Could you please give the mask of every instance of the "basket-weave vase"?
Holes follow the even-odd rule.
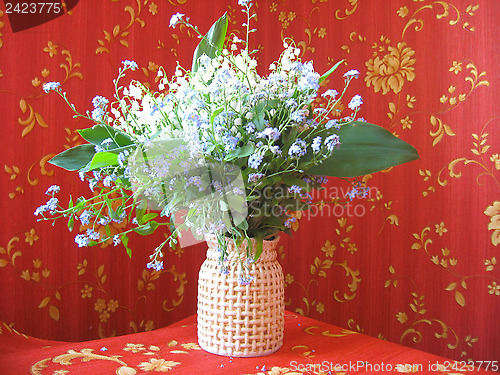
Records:
[[[199,273],[198,294],[198,326],[198,341],[201,348],[213,354],[236,357],[252,357],[268,355],[276,351],[282,346],[284,323],[284,279],[281,266],[278,262],[276,248],[279,238],[272,241],[264,241],[263,251],[259,259],[250,266],[250,274],[254,279],[249,285],[243,285],[239,284],[240,264],[234,242],[230,241],[227,249],[229,268],[229,274],[221,273],[221,267],[219,263],[220,254],[215,236],[205,235],[208,244],[207,257],[202,266]],[[246,241],[241,246],[240,256],[246,262]]]

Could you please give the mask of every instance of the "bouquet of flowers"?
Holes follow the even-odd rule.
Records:
[[[269,67],[270,73],[264,77],[257,73],[257,63],[248,47],[248,36],[256,30],[248,28],[252,18],[251,2],[239,0],[247,16],[245,41],[236,37],[226,38],[228,24],[226,14],[216,21],[204,37],[185,15],[178,13],[172,16],[170,27],[183,24],[197,32],[202,39],[195,51],[191,71],[178,66],[170,78],[161,67],[158,72],[158,91],[153,91],[135,80],[125,87],[119,83],[127,71],[138,69],[136,62],[125,60],[115,82],[115,99],[112,103],[100,95],[93,99],[93,111],[80,114],[57,82],[46,83],[43,90],[57,92],[75,112],[75,116],[88,118],[96,124],[78,132],[87,143],[68,149],[51,159],[51,163],[71,171],[78,171],[81,179],[88,181],[94,197],[71,199],[67,208],[61,207],[55,195],[60,187],[53,186],[46,192],[52,197],[34,213],[46,220],[67,219],[70,231],[77,220],[88,229],[74,238],[79,246],[90,246],[103,242],[123,243],[129,255],[128,234],[149,235],[161,226],[168,226],[169,236],[153,253],[148,267],[162,269],[162,249],[166,244],[175,247],[182,230],[189,229],[196,238],[215,233],[220,245],[222,262],[225,257],[226,240],[233,239],[237,245],[248,239],[247,251],[257,258],[262,250],[262,241],[289,230],[294,218],[291,213],[311,209],[311,190],[321,188],[328,176],[347,178],[367,174],[417,159],[418,155],[414,148],[383,128],[355,119],[363,100],[360,95],[353,96],[348,105],[351,115],[342,119],[335,117],[336,106],[344,96],[351,80],[358,77],[359,71],[349,70],[344,75],[344,86],[340,93],[330,88],[319,95],[321,83],[343,62],[338,63],[322,76],[316,72],[311,61],[301,62],[299,50],[292,40],[284,40],[284,51]],[[127,218],[133,228],[114,232],[111,225]],[[363,194],[363,189],[354,187],[350,195]],[[314,100],[320,95],[324,104],[318,106]],[[256,248],[252,249],[251,237],[256,239]]]

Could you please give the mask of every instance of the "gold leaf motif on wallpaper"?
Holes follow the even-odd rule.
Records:
[[[50,318],[56,321],[59,321],[60,317],[59,309],[55,306],[54,305],[50,305],[49,308],[49,314]]]
[[[460,291],[455,291],[455,301],[462,307],[466,306],[465,305],[465,298],[462,293],[458,292]]]
[[[334,297],[337,302],[344,302],[352,300],[356,297],[356,292],[358,287],[358,283],[362,282],[360,277],[359,279],[360,270],[354,270],[348,265],[348,261],[344,259],[344,262],[340,263],[335,263],[334,265],[342,267],[345,271],[345,275],[351,278],[352,282],[347,285],[351,294],[346,293],[348,292],[343,293],[343,300],[340,296],[340,290],[335,290],[333,294]]]
[[[73,59],[71,54],[69,50],[65,49],[61,52],[65,57],[67,64],[62,63],[59,65],[65,72],[65,78],[63,82],[61,82],[62,84],[68,80],[73,77],[78,78],[83,81],[83,74],[75,69],[82,67],[80,63],[73,63]]]
[[[0,48],[4,47],[3,46],[3,41],[2,37],[3,35],[0,31]],[[5,24],[6,23],[0,20],[0,30],[4,28]],[[4,16],[4,13],[1,9],[0,12],[0,18]],[[1,74],[0,76],[1,78]]]
[[[140,27],[145,27],[145,23],[142,19],[138,18],[142,11],[142,5],[140,0],[136,0],[137,9],[136,11],[133,7],[128,5],[124,7],[124,11],[129,14],[129,23],[123,28],[118,24],[114,26],[111,33],[103,29],[104,36],[104,40],[108,42],[109,46],[110,47],[106,47],[106,43],[102,40],[96,40],[100,46],[95,50],[95,54],[99,54],[106,53],[110,54],[110,50],[111,44],[117,40],[119,41],[119,43],[128,48],[129,45],[127,40],[125,38],[130,34],[130,30],[134,23],[139,23]]]
[[[329,260],[325,260],[321,261],[317,256],[314,261],[314,264],[311,265],[310,270],[311,275],[315,275],[318,270],[318,276],[326,278],[326,274],[324,270],[327,269],[331,268],[333,261]]]
[[[470,84],[469,91],[459,92],[456,85],[450,85],[446,91],[439,97],[439,102],[446,106],[441,109],[440,113],[444,113],[453,109],[463,102],[479,87],[483,86],[488,87],[490,82],[484,79],[487,73],[484,71],[480,73],[475,64],[471,60],[457,61],[454,60],[451,67],[449,68],[449,72],[453,72],[456,76],[463,71],[462,67],[464,63],[466,63],[467,75],[464,80]]]
[[[353,331],[355,331],[359,333],[364,333],[364,330],[360,325],[356,323],[354,319],[350,318],[348,321],[348,327]]]
[[[49,296],[48,296],[44,298],[39,305],[38,308],[43,308],[47,306],[50,301],[51,297]]]
[[[423,301],[425,297],[424,295],[419,296],[417,293],[413,292],[411,294],[414,298],[412,303],[408,304],[413,312],[424,315],[427,311],[424,307],[424,303]]]
[[[103,264],[98,268],[97,275],[98,277],[102,277],[104,273],[104,264]]]
[[[88,262],[85,258],[82,262],[77,265],[78,276],[83,276],[81,275],[85,274],[87,266],[88,266]]]
[[[7,251],[4,247],[0,247],[0,254],[8,255],[7,256],[8,259],[0,259],[0,268],[2,268],[10,264],[15,268],[15,262],[16,258],[22,255],[22,252],[18,250],[13,253],[12,252],[15,246],[19,241],[19,237],[15,236],[9,240],[9,241],[7,245]],[[29,280],[29,272],[27,271],[28,272],[27,276],[27,280]],[[21,278],[23,278],[22,275]]]
[[[338,20],[344,20],[353,14],[357,9],[358,4],[358,0],[349,0],[349,3],[352,8],[350,9],[344,9],[343,14],[341,14],[341,10],[339,9],[338,8],[335,12],[335,18]]]
[[[162,306],[163,310],[168,312],[173,310],[181,304],[184,298],[185,285],[187,284],[186,276],[186,272],[180,273],[176,270],[175,264],[172,267],[163,271],[170,274],[174,277],[174,281],[178,281],[179,285],[176,290],[176,294],[180,297],[176,300],[171,300],[172,307],[168,307],[169,303],[167,299],[164,300]]]
[[[8,164],[4,164],[4,169],[9,175],[10,173],[10,180],[15,180],[20,171],[19,167],[15,165],[12,166],[12,168],[8,166],[6,165]]]
[[[422,18],[417,18],[417,14],[425,10],[431,10],[436,7],[438,11],[441,10],[437,6],[441,6],[442,13],[439,13],[434,17],[438,20],[444,19],[450,17],[450,7],[457,16],[447,22],[451,26],[457,25],[461,20],[463,29],[471,32],[475,31],[475,27],[471,26],[469,22],[464,20],[458,8],[451,4],[445,1],[434,1],[433,3],[423,6],[418,9],[412,14],[411,19],[407,23],[404,28],[402,34],[402,39],[410,26],[413,26],[414,30],[418,32],[422,30],[424,26],[424,22]],[[470,16],[474,16],[474,12],[480,7],[478,5],[474,6],[469,5],[466,9],[466,13]]]
[[[496,257],[492,257],[492,259],[490,260],[488,259],[484,260],[484,263],[486,267],[486,272],[493,271],[493,270],[496,264]]]
[[[24,128],[21,135],[23,138],[32,131],[37,122],[41,127],[45,128],[49,127],[48,126],[45,121],[40,114],[35,111],[32,106],[27,103],[25,99],[21,99],[19,102],[19,106],[23,114],[29,111],[27,118],[22,119],[20,116],[18,119],[18,123]]]
[[[445,134],[449,136],[454,136],[456,135],[453,131],[449,125],[443,123],[442,120],[431,114],[430,118],[430,122],[433,127],[434,128],[438,127],[435,131],[430,130],[429,134],[434,138],[432,145],[434,146],[438,144],[442,139]]]
[[[480,167],[480,172],[476,177],[476,183],[481,186],[485,184],[479,178],[486,176],[492,179],[496,186],[500,186],[498,179],[495,174],[495,171],[498,170],[497,166],[496,157],[497,154],[493,154],[489,159],[486,155],[490,150],[490,145],[487,144],[487,138],[489,134],[485,132],[486,127],[498,118],[498,116],[488,121],[484,126],[480,134],[473,133],[472,135],[474,147],[470,150],[475,157],[474,159],[470,159],[463,157],[457,158],[451,161],[448,165],[449,176],[453,178],[458,178],[462,177],[462,171],[457,170],[457,166],[462,163],[465,165],[472,165]],[[440,186],[447,186],[448,180],[440,178],[444,168],[438,173],[437,180]],[[488,164],[488,160],[494,164],[492,165]]]

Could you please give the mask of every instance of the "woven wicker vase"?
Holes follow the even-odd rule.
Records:
[[[238,253],[232,240],[228,245],[228,259],[230,264],[234,264],[229,270],[228,274],[222,274],[219,262],[220,254],[215,236],[206,235],[208,245],[207,256],[199,272],[198,295],[198,340],[200,347],[210,353],[227,356],[240,357],[252,357],[268,355],[276,351],[282,346],[284,323],[284,280],[281,266],[277,260],[276,248],[279,238],[272,241],[264,241],[263,253],[258,260],[252,264],[250,273],[255,279],[248,285],[239,284],[238,279],[240,275],[239,270]],[[241,256],[245,256],[246,250],[241,250]],[[247,243],[243,243],[241,248],[245,249]]]

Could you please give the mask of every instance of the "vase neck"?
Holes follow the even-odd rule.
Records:
[[[256,239],[251,238],[251,246],[249,251],[247,248],[247,240],[244,240],[242,244],[238,247],[237,247],[232,239],[226,239],[226,259],[231,263],[235,261],[251,262],[254,259],[257,247]],[[260,262],[267,262],[276,260],[277,256],[276,248],[279,241],[279,235],[274,240],[268,241],[263,241],[263,249],[261,255],[257,261]],[[219,243],[215,235],[205,234],[205,239],[208,245],[207,258],[214,259],[220,259],[221,251]]]

